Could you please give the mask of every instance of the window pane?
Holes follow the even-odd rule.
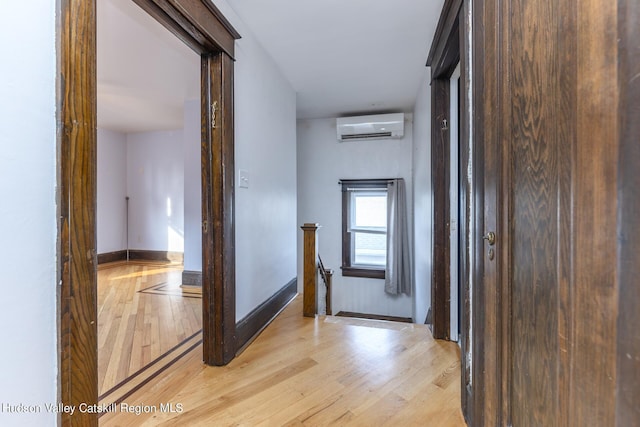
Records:
[[[354,232],[354,251],[352,259],[352,264],[365,265],[386,266],[386,234],[378,234],[362,232]]]
[[[353,207],[354,211],[352,219],[352,227],[366,227],[377,228],[385,230],[387,225],[387,198],[386,191],[379,192],[354,192],[353,197]]]

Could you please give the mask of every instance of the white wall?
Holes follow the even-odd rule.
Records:
[[[126,206],[127,186],[126,174],[127,168],[127,147],[125,134],[104,129],[98,129],[97,140],[97,248],[98,254],[117,251],[126,249]]]
[[[296,95],[290,84],[250,31],[224,0],[215,0],[216,5],[243,37],[236,42],[235,82],[235,133],[236,197],[235,208],[236,230],[236,315],[239,320],[296,277]],[[248,171],[250,188],[238,188],[240,169]]]
[[[431,191],[431,115],[430,68],[425,68],[423,81],[420,86],[414,110],[413,128],[414,132],[413,168],[414,198],[414,276],[415,285],[414,302],[415,322],[424,323],[431,303],[432,248],[432,215],[433,195]]]
[[[295,91],[249,30],[225,1],[214,2],[243,37],[236,42],[235,83],[235,141],[236,187],[235,191],[236,249],[236,315],[239,320],[296,277],[296,99]],[[165,247],[169,239],[167,232],[175,228],[184,239],[185,270],[201,271],[200,145],[199,100],[185,103],[185,131],[127,134],[127,186],[130,199],[130,248],[153,250],[184,250],[175,246]],[[240,169],[248,172],[250,188],[238,188]],[[166,198],[172,199],[174,217],[167,223]],[[183,217],[177,218],[179,204],[184,202]],[[173,144],[179,139],[181,146]]]
[[[184,173],[185,167],[183,163],[186,147],[183,140],[183,130],[126,134],[104,129],[98,129],[97,178],[97,250],[99,254],[127,249],[126,222],[126,197],[129,196],[129,249],[183,252],[184,226]],[[197,175],[197,209],[199,209],[200,165],[198,156],[196,170],[190,172]],[[199,232],[196,241],[199,260],[201,241]],[[199,156],[199,138],[196,142]],[[192,109],[188,113],[200,114]],[[171,216],[168,211],[170,199]],[[199,121],[199,115],[194,119]]]
[[[183,252],[184,248],[184,171],[183,130],[173,131],[145,132],[127,134],[127,190],[129,199],[129,249]]]
[[[0,283],[0,340],[3,349],[0,353],[0,403],[23,404],[55,403],[57,398],[56,257],[56,123],[55,78],[56,74],[55,37],[55,0],[43,0],[35,2],[3,2],[0,18],[0,74],[3,78],[0,87],[0,220],[4,226],[1,234],[0,257],[2,261],[2,279]],[[51,426],[56,424],[56,415],[44,411],[32,414],[14,414],[0,413],[0,426]]]
[[[201,203],[201,140],[200,117],[200,100],[186,101],[184,107],[183,149],[184,153],[184,269],[188,271],[202,271],[202,231],[201,224],[202,220]]]
[[[392,296],[384,293],[384,280],[342,276],[340,272],[342,239],[341,231],[342,193],[338,181],[344,179],[389,178],[405,178],[407,188],[408,210],[412,205],[412,132],[411,115],[406,115],[404,139],[392,140],[355,141],[339,143],[336,137],[336,119],[302,120],[298,122],[298,224],[309,223],[319,223],[322,227],[318,232],[319,252],[326,267],[334,269],[332,306],[333,312],[345,311],[405,317],[412,317],[412,298],[404,295]],[[298,231],[298,273],[299,289],[302,285],[302,231]],[[412,223],[410,217],[409,222],[410,231]]]

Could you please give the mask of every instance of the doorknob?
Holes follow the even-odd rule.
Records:
[[[483,235],[483,240],[486,240],[490,246],[493,246],[495,244],[496,240],[496,236],[494,232],[490,231],[484,237]]]

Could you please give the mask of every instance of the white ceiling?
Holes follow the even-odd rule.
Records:
[[[98,127],[125,133],[158,130],[180,129],[183,125],[183,104],[185,100],[200,99],[200,57],[139,7],[131,0],[97,0],[97,63]]]
[[[297,118],[333,117],[350,114],[389,111],[412,111],[432,39],[443,4],[443,0],[248,0],[226,0],[251,29],[279,66],[297,92]]]
[[[411,111],[423,76],[427,55],[444,0],[226,0],[250,29],[276,62],[297,93],[297,118],[317,118],[392,111]],[[187,100],[199,97],[199,57],[130,0],[98,0],[98,126],[123,132],[174,129],[182,127],[182,103]]]

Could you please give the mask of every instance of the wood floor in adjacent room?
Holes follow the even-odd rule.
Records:
[[[199,340],[202,321],[202,306],[201,293],[199,289],[181,287],[182,264],[140,262],[101,264],[98,270],[98,384],[101,403],[107,396],[113,401],[127,391],[123,384],[135,376],[140,383],[140,373],[157,370],[162,361],[178,351],[190,338]],[[153,370],[147,369],[153,364]]]
[[[460,405],[460,366],[458,346],[453,343],[433,340],[427,328],[423,325],[323,316],[303,319],[301,299],[299,295],[242,354],[225,367],[207,367],[202,362],[202,346],[197,343],[163,372],[124,399],[123,403],[140,414],[123,412],[122,404],[100,417],[100,426],[313,426],[338,425],[371,426],[464,426]]]

